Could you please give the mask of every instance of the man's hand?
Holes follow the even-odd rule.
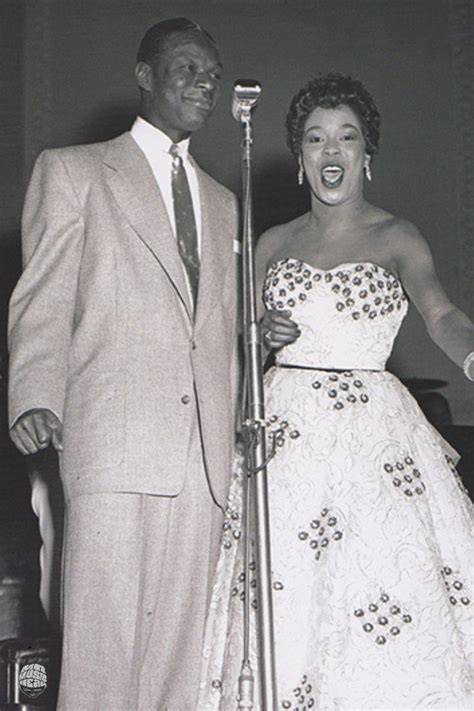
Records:
[[[297,324],[290,319],[291,311],[279,310],[270,310],[265,313],[261,323],[264,344],[270,349],[274,348],[276,349],[292,343],[297,340],[301,333]]]
[[[33,409],[26,412],[18,419],[10,430],[10,436],[15,445],[20,452],[25,455],[38,453],[38,451],[46,449],[51,443],[58,452],[63,450],[62,441],[62,424],[55,414],[47,409]]]

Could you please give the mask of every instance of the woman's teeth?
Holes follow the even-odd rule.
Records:
[[[344,171],[342,167],[334,165],[336,166],[326,166],[322,171],[322,181],[325,186],[329,188],[334,188],[339,186],[342,182],[344,175]]]

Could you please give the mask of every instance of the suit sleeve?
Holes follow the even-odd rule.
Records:
[[[73,327],[74,311],[84,232],[80,206],[70,177],[59,151],[44,151],[37,160],[26,196],[22,222],[22,250],[24,271],[11,297],[9,316],[9,346],[10,356],[9,379],[9,423],[11,427],[24,412],[33,408],[47,408],[63,419],[69,355]]]

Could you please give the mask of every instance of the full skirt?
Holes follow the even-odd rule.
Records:
[[[355,711],[436,708],[443,711],[472,708],[472,672],[474,657],[473,506],[455,470],[457,455],[428,422],[407,389],[389,372],[348,371],[344,373],[273,368],[265,376],[267,432],[274,454],[268,466],[268,489],[270,513],[275,646],[279,708],[292,710]],[[202,711],[231,711],[237,708],[237,684],[242,656],[244,578],[242,535],[242,492],[244,476],[241,456],[237,452],[223,533],[221,549],[205,636],[198,708]],[[256,569],[254,560],[250,566],[250,657],[256,680],[255,709],[261,709],[258,686]]]

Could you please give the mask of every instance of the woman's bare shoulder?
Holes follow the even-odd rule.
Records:
[[[381,208],[370,205],[365,217],[365,226],[376,239],[379,244],[382,245],[393,258],[419,251],[427,248],[427,243],[414,223],[406,219],[397,216]]]
[[[385,265],[400,276],[412,267],[422,264],[427,265],[431,259],[431,254],[428,244],[414,223],[377,207],[371,206],[365,217],[365,226],[369,240],[380,263]]]
[[[419,258],[430,253],[430,250],[427,242],[416,225],[412,222],[406,219],[392,216],[383,224],[383,237],[390,245],[393,256],[398,260],[404,261],[413,258]]]
[[[288,222],[273,226],[264,232],[258,239],[257,248],[259,255],[267,260],[271,259],[273,255],[279,252],[287,241],[292,239],[295,234],[301,229],[308,216],[302,215]]]

